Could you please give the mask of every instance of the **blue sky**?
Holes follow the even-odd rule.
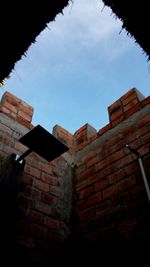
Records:
[[[27,53],[27,57],[22,56],[22,60],[16,63],[14,72],[12,71],[10,79],[6,81],[4,86],[0,88],[0,97],[6,91],[10,92],[28,103],[34,107],[34,114],[32,123],[35,125],[40,124],[51,132],[54,125],[58,124],[73,133],[79,128],[87,122],[98,130],[108,123],[108,118],[107,107],[130,89],[135,87],[141,91],[145,96],[149,96],[150,75],[149,64],[141,48],[127,34],[125,30],[121,31],[121,22],[115,18],[110,9],[106,7],[103,10],[103,3],[99,0],[74,0],[68,7],[64,9],[64,15],[60,14],[56,17],[54,22],[49,23],[47,28],[36,38],[36,43],[31,46]]]

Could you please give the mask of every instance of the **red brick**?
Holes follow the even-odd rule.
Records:
[[[143,144],[145,144],[150,143],[150,133],[147,134],[143,136],[142,135],[142,140]]]
[[[35,209],[45,214],[49,214],[50,212],[50,206],[44,203],[40,202],[36,202],[35,205]]]
[[[98,146],[100,147],[96,148],[95,147],[94,154],[101,155],[103,151],[103,147],[105,146]]]
[[[2,106],[5,102],[6,101],[10,103],[10,104],[14,106],[18,106],[20,102],[20,99],[15,96],[9,92],[6,91],[2,97],[1,104],[2,102]]]
[[[41,213],[41,212],[36,211],[34,210],[28,209],[26,212],[26,216],[27,220],[31,221],[32,222],[41,224],[42,222],[43,217]]]
[[[56,186],[58,183],[58,179],[55,177],[51,177],[53,176],[43,173],[42,172],[42,176],[41,179],[47,183],[51,185],[52,185]]]
[[[111,204],[109,200],[106,200],[96,205],[96,215],[97,215],[103,211],[106,210],[111,207]]]
[[[94,157],[90,160],[87,162],[87,168],[89,168],[94,165],[95,165],[95,162],[96,164],[99,160],[99,156],[96,156]]]
[[[74,135],[78,135],[79,134],[86,129],[87,129],[87,125],[89,124],[86,124],[80,128],[76,131]]]
[[[119,109],[120,107],[121,105],[122,107],[122,101],[121,103],[120,99],[119,99],[116,101],[108,107],[109,114],[113,113],[114,112],[115,114],[115,110]]]
[[[47,228],[36,224],[31,224],[31,232],[34,236],[39,237],[46,238],[46,237],[48,233],[48,232]]]
[[[48,228],[57,229],[59,229],[60,225],[59,221],[47,216],[44,218],[44,225],[48,226]]]
[[[107,178],[103,178],[105,179],[102,179],[96,183],[95,184],[95,190],[96,192],[101,190],[105,188],[109,185],[109,182]]]
[[[120,150],[118,151],[112,155],[111,156],[110,155],[108,159],[109,163],[113,163],[114,161],[118,161],[119,159],[124,157],[125,155],[123,150]]]
[[[141,108],[141,103],[137,103],[139,104],[134,105],[132,108],[125,112],[125,118],[127,118],[134,114],[136,112],[140,110]]]
[[[32,238],[27,236],[21,235],[20,234],[17,240],[17,243],[22,246],[32,249],[35,247],[35,239]]]
[[[128,178],[121,180],[121,181],[118,186],[119,187],[119,191],[124,191],[132,187],[136,184],[136,180],[134,175],[133,175]]]
[[[103,191],[103,199],[108,199],[112,197],[113,196],[117,195],[119,190],[118,185],[115,185],[111,186]]]
[[[111,129],[111,124],[108,124],[102,128],[98,131],[98,134],[99,136],[104,134],[105,133],[109,130]]]
[[[27,147],[17,141],[15,143],[15,149],[19,152],[20,152],[24,153],[25,151],[26,149],[27,151]]]
[[[101,172],[97,173],[93,175],[86,180],[87,182],[87,184],[88,186],[95,183],[97,181],[102,178],[101,176]]]
[[[0,112],[1,112],[9,116],[12,116],[9,114],[11,114],[10,110],[3,106],[0,106]]]
[[[13,112],[10,112],[10,117],[14,119],[15,121],[17,117],[17,114]]]
[[[10,111],[16,114],[17,114],[17,107],[12,105],[13,104],[8,103],[10,102],[5,101],[4,105],[3,103],[3,108],[5,108]]]
[[[130,174],[137,173],[139,170],[139,166],[138,161],[134,161],[136,162],[133,162],[125,167],[125,169],[124,169],[127,175],[132,175]]]
[[[99,192],[91,196],[84,200],[80,201],[80,203],[78,205],[79,209],[85,209],[96,204],[102,200],[102,194]]]
[[[49,185],[46,183],[40,180],[34,179],[34,182],[33,182],[36,188],[40,189],[42,191],[49,192]]]
[[[131,142],[132,141],[136,141],[134,140],[139,139],[144,135],[149,132],[149,131],[148,127],[143,127],[136,129],[133,133],[133,134],[129,136],[128,140]]]
[[[96,215],[96,211],[95,207],[93,207],[84,211],[80,212],[79,217],[80,217],[80,221],[82,222],[86,221],[92,217]]]
[[[125,99],[121,97],[121,100],[124,106],[128,105],[130,103],[135,100],[135,99],[139,101],[135,92],[134,91],[126,98]]]
[[[8,155],[10,156],[12,154],[17,154],[17,151],[13,148],[3,144],[3,152],[4,152]]]
[[[87,188],[86,188],[78,193],[78,197],[79,199],[83,199],[87,197],[93,193],[94,193],[94,188],[95,187],[91,186]]]
[[[25,173],[30,175],[31,168],[32,167],[27,164],[25,164],[25,168],[24,171]]]
[[[0,130],[6,134],[7,134],[11,136],[13,132],[10,128],[5,125],[0,123]]]
[[[101,171],[97,174],[100,180],[100,178],[103,178],[111,174],[115,171],[116,171],[116,168],[112,165],[108,165],[105,169],[99,170]]]
[[[78,168],[75,169],[75,172],[77,176],[82,174],[86,169],[86,164],[84,163],[80,165],[79,164]],[[84,161],[84,160],[83,159],[83,161]]]
[[[120,108],[116,111],[111,114],[113,115],[110,115],[110,121],[114,121],[120,117],[120,116],[124,116],[123,113],[124,113],[121,105]]]
[[[45,160],[42,164],[42,162],[40,163],[41,167],[41,169],[43,172],[48,174],[48,175],[52,174],[52,168],[49,164],[45,163]]]
[[[22,195],[20,195],[18,199],[18,203],[20,207],[21,206],[27,208],[33,208],[34,206],[33,200],[32,199]]]
[[[85,188],[86,186],[87,188],[87,184],[88,185],[86,180],[85,180],[80,183],[76,185],[76,191],[79,191]]]
[[[21,177],[21,181],[26,184],[31,185],[33,180],[31,176],[27,174],[23,173],[23,175]]]
[[[145,106],[149,104],[150,104],[150,96],[149,96],[142,101],[142,105]]]
[[[135,89],[136,88],[133,88],[131,89],[126,93],[122,96],[121,95],[121,99],[120,97],[121,101],[123,101],[128,98],[132,95],[133,98],[133,95],[137,96]]]
[[[82,181],[93,175],[93,167],[90,169],[88,169],[83,172],[80,177],[80,181],[81,179]]]
[[[42,196],[41,199],[43,202],[49,204],[50,205],[54,204],[53,205],[57,203],[57,198],[55,196],[51,195],[48,193],[46,193],[42,192]]]
[[[35,189],[36,188],[30,188],[30,195],[34,200],[39,199],[41,199],[41,192],[40,191]]]
[[[33,112],[33,107],[29,105],[23,101],[21,101],[19,107],[23,112],[28,113],[32,116]]]
[[[95,151],[90,151],[90,152],[83,156],[82,158],[83,162],[86,161],[86,162],[90,160],[96,155]],[[85,164],[85,166],[86,166],[86,165]],[[79,168],[80,168],[80,167],[79,166]]]
[[[98,137],[98,133],[93,134],[90,138],[91,143],[92,142],[96,140]]]
[[[108,179],[109,177],[109,183],[111,184],[115,183],[124,178],[125,174],[125,172],[122,168],[121,170],[119,170],[116,172],[110,175],[109,175]]]
[[[95,171],[99,171],[107,166],[108,166],[109,163],[107,158],[101,161],[95,165]]]
[[[22,117],[18,116],[16,117],[16,121],[22,125],[27,128],[30,128],[30,122],[29,122]]]
[[[133,147],[133,148],[138,150],[142,145],[142,142],[140,137],[139,139],[137,139],[133,141],[130,143],[131,147]],[[126,149],[125,148],[125,150],[126,150]]]
[[[0,141],[6,144],[7,145],[13,145],[14,142],[10,136],[6,135],[1,135],[0,137]]]
[[[108,148],[112,146],[117,144],[122,138],[122,136],[120,133],[119,135],[115,136],[117,135],[111,137],[110,135],[110,137],[107,141],[106,143],[105,141],[104,147]],[[102,151],[103,153],[103,148]]]
[[[143,156],[150,153],[150,144],[147,144],[145,145],[138,150],[138,152],[139,152],[141,156]]]
[[[121,159],[117,162],[118,168],[120,169],[125,166],[131,163],[135,158],[136,157],[131,154],[128,155]]]
[[[136,98],[131,101],[131,102],[126,105],[124,105],[123,110],[124,108],[124,112],[126,112],[132,108],[134,108],[132,107],[139,103],[139,100]]]
[[[112,127],[113,127],[122,122],[125,118],[124,114],[124,112],[121,116],[111,122]]]
[[[77,145],[77,149],[80,150],[82,149],[89,144],[89,140],[87,140],[83,142],[82,143]]]
[[[142,127],[149,123],[150,123],[150,114],[148,114],[145,116],[139,120],[138,119],[137,126],[141,128]]]
[[[61,190],[60,186],[59,188],[55,186],[50,186],[50,194],[52,194],[54,196],[61,198],[63,198],[64,194],[65,193]]]
[[[32,167],[30,169],[30,175],[36,177],[36,178],[40,178],[41,174],[41,171],[39,169]]]

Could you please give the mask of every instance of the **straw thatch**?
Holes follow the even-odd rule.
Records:
[[[135,42],[138,43],[146,54],[148,58],[149,61],[150,57],[150,47],[149,28],[148,30],[149,22],[149,1],[145,0],[140,1],[134,0],[103,0],[103,1],[105,5],[110,7],[115,15],[122,20],[123,24],[123,28],[126,29],[127,33],[134,37],[135,38]]]
[[[58,13],[62,12],[63,8],[69,3],[69,0],[31,0],[21,1],[17,0],[9,1],[1,1],[0,9],[1,7],[0,24],[0,82],[2,82],[10,73],[14,67],[15,63],[22,57],[28,49],[31,44],[42,30],[46,27],[48,22],[53,21],[55,17]],[[148,6],[149,4],[147,0],[140,1],[134,0],[103,0],[104,4],[110,7],[115,14],[123,21],[123,26],[127,31],[130,34],[134,37],[136,42],[141,46],[148,57],[148,60],[150,57],[150,41],[148,28],[149,22],[148,23],[149,10]]]
[[[63,8],[68,4],[69,0],[34,0],[19,1],[17,0],[10,1],[4,0],[6,1],[1,1],[0,10],[1,10],[0,21],[0,82],[9,75],[9,74],[14,67],[16,61],[20,60],[22,55],[25,53],[31,44],[42,30],[46,27],[48,22],[53,21],[55,17],[58,13],[62,12]]]

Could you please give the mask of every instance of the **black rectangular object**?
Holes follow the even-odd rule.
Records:
[[[32,129],[32,130],[18,140],[22,143],[22,144],[28,147],[29,147],[29,149],[35,152],[48,161],[51,161],[59,156],[68,150],[68,147],[56,138],[41,126],[39,125],[38,125]]]

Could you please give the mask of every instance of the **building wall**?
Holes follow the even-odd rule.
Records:
[[[138,151],[142,157],[145,171],[149,182],[150,180],[150,98],[144,98],[137,89],[131,89],[108,108],[110,123],[90,137],[83,138],[86,134],[82,127],[75,134],[76,148],[75,186],[74,205],[75,221],[74,232],[75,242],[80,244],[80,254],[85,258],[92,261],[99,261],[99,255],[106,262],[113,259],[116,263],[119,256],[117,255],[122,253],[122,259],[130,261],[131,251],[134,256],[138,257],[138,250],[141,254],[142,247],[146,251],[144,246],[150,238],[149,224],[150,220],[149,205],[137,157],[128,150],[125,146],[127,144]],[[82,143],[77,141],[82,139]],[[115,251],[119,251],[116,256]]]
[[[57,124],[54,128],[52,133],[69,147],[69,152],[49,163],[33,152],[27,157],[23,167],[15,173],[15,179],[20,182],[17,191],[17,211],[14,220],[16,224],[16,232],[15,236],[16,244],[16,259],[24,266],[46,266],[62,264],[63,261],[70,266],[69,255],[73,260],[72,264],[87,263],[96,264],[99,259],[116,263],[118,262],[118,254],[128,263],[131,254],[135,260],[140,255],[145,259],[147,248],[146,244],[150,239],[150,233],[149,226],[150,220],[149,205],[139,165],[138,160],[124,145],[128,144],[138,151],[141,155],[148,182],[150,177],[150,97],[145,98],[137,89],[133,88],[120,98],[108,108],[109,116],[109,123],[98,131],[87,123],[78,130],[73,135]],[[10,172],[10,157],[11,153],[22,154],[27,148],[19,143],[18,139],[34,127],[32,123],[33,108],[7,91],[2,98],[0,118],[0,166],[1,178],[6,178],[4,174]],[[7,202],[7,214],[11,214],[9,205]],[[6,223],[5,231],[8,227]]]
[[[25,164],[23,172],[19,175],[19,185],[17,197],[17,218],[10,218],[11,222],[15,219],[17,226],[16,236],[17,240],[16,245],[17,260],[21,261],[20,266],[27,266],[31,263],[37,266],[47,264],[49,260],[56,262],[63,259],[54,256],[59,248],[60,254],[64,249],[64,244],[70,235],[70,219],[72,200],[72,172],[69,161],[72,158],[70,150],[69,153],[65,153],[66,159],[62,155],[55,160],[48,162],[35,153],[31,153],[25,160]],[[10,164],[9,159],[11,154],[21,154],[27,150],[28,148],[21,144],[18,139],[32,129],[33,125],[31,124],[33,112],[33,108],[8,92],[6,92],[2,98],[1,104],[0,123],[0,147],[1,169],[1,181],[3,175],[6,180],[6,174]],[[10,213],[9,205],[6,206],[6,199],[2,200],[5,208]],[[12,180],[12,173],[11,170],[9,179]],[[15,175],[14,179],[17,184],[17,178]],[[10,241],[8,237],[7,242],[7,246]],[[71,133],[70,136],[67,138],[71,138]],[[6,231],[8,230],[8,225]]]

